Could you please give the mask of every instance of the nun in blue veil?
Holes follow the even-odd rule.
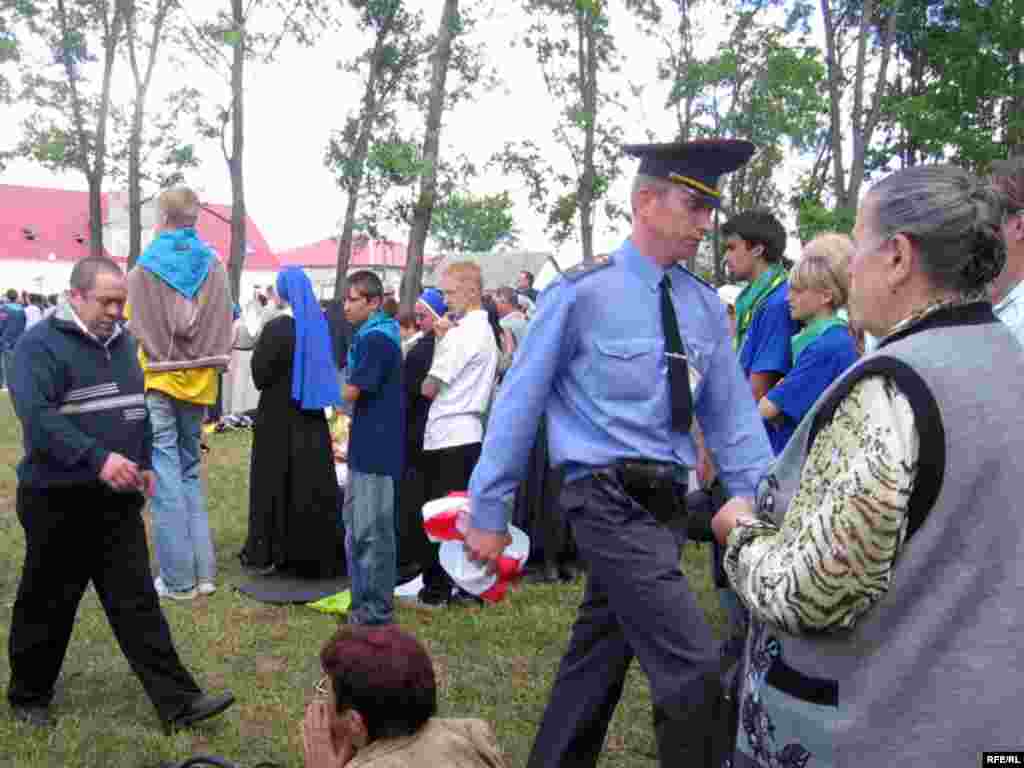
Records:
[[[278,274],[276,289],[283,312],[264,326],[252,355],[253,380],[261,394],[254,424],[250,482],[249,531],[241,557],[243,565],[264,572],[277,569],[306,578],[332,578],[344,573],[345,562],[342,538],[338,523],[339,497],[325,408],[341,403],[336,365],[327,323],[308,277],[299,267],[288,267]]]

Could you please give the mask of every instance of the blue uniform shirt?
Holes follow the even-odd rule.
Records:
[[[740,364],[747,379],[753,374],[774,372],[784,376],[792,369],[791,337],[799,331],[799,325],[791,316],[788,301],[789,281],[783,283],[768,295],[754,316],[739,352]],[[765,426],[773,451],[779,454],[793,430],[780,430],[765,422]]]
[[[508,515],[504,501],[524,478],[541,416],[547,416],[551,462],[573,480],[588,470],[631,457],[695,466],[696,448],[691,435],[672,431],[667,366],[660,312],[659,284],[666,270],[643,256],[628,239],[611,257],[612,264],[576,278],[563,277],[545,290],[513,365],[505,377],[491,415],[481,456],[470,482],[473,526],[484,530],[504,531]],[[748,385],[733,353],[724,309],[715,291],[676,265],[668,270],[677,317],[689,359],[695,413],[727,488],[734,495],[754,496],[757,482],[772,460],[772,453]]]
[[[857,351],[853,340],[847,328],[838,326],[829,329],[805,348],[788,374],[765,395],[782,413],[782,425],[774,426],[769,435],[775,433],[782,442],[775,454],[780,453],[800,422],[821,395],[835,379],[857,360]]]

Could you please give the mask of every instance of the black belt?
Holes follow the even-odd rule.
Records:
[[[689,469],[680,464],[636,459],[619,460],[616,464],[597,468],[592,471],[594,475],[608,479],[620,485],[633,500],[653,515],[660,523],[670,526],[684,525],[687,517],[686,503]]]
[[[628,459],[617,462],[616,466],[623,475],[632,478],[633,483],[642,484],[647,483],[654,487],[666,483],[673,483],[677,485],[688,486],[690,469],[683,465],[674,463],[646,460]]]

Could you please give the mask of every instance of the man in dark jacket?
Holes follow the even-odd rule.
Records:
[[[15,718],[36,727],[53,725],[49,705],[73,628],[76,611],[87,584],[92,581],[120,645],[166,726],[175,730],[220,713],[234,702],[231,694],[205,695],[179,660],[153,584],[142,514],[144,495],[152,495],[155,483],[151,462],[152,436],[145,402],[144,383],[134,339],[120,327],[128,289],[119,267],[107,258],[85,258],[72,269],[70,300],[26,333],[16,348],[10,386],[14,407],[23,427],[24,457],[18,467],[16,510],[27,540],[24,568],[13,610],[9,642],[10,676],[8,696]]]

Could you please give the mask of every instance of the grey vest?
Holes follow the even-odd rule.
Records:
[[[837,405],[858,380],[878,372],[893,377],[912,405],[920,441],[920,466],[910,504],[907,540],[894,566],[889,591],[850,631],[792,636],[754,619],[744,659],[736,767],[762,766],[869,768],[904,765],[977,766],[980,750],[1020,749],[1024,739],[1021,711],[1024,695],[1024,483],[1017,464],[1024,461],[1024,354],[1012,335],[994,316],[988,303],[941,310],[852,367],[821,397],[759,488],[758,511],[780,517],[797,489],[800,471],[817,431],[831,419]]]

